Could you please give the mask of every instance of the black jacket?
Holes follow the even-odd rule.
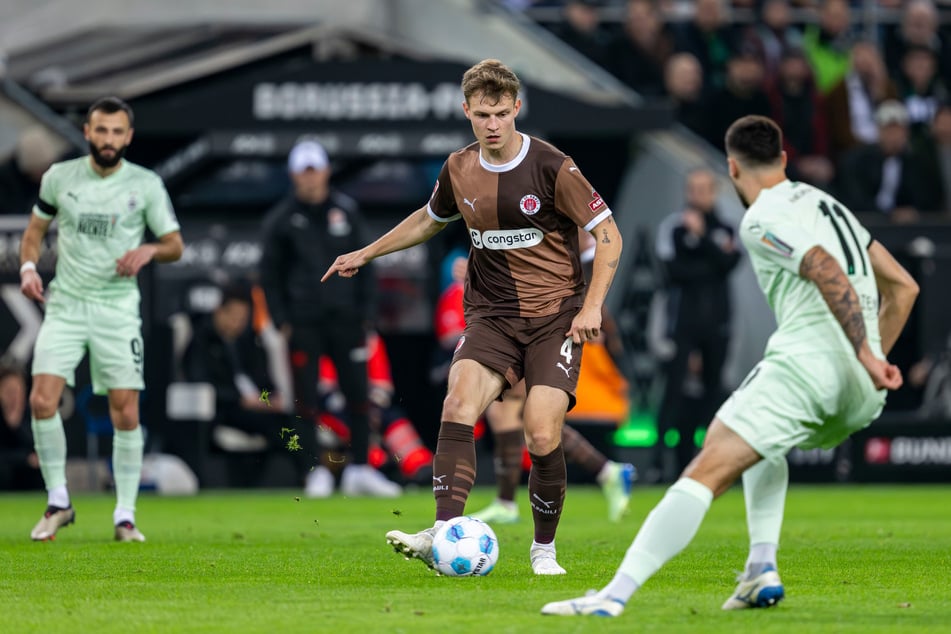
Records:
[[[314,327],[316,319],[328,314],[347,315],[370,323],[375,316],[376,307],[375,298],[376,285],[372,266],[367,266],[354,278],[342,278],[335,275],[322,284],[319,280],[338,256],[367,245],[364,223],[355,202],[339,192],[332,191],[325,203],[314,205],[303,204],[292,195],[282,201],[269,212],[264,221],[263,252],[260,266],[261,282],[272,319],[278,327],[285,323]]]
[[[721,326],[729,325],[731,317],[731,302],[728,281],[729,274],[739,262],[740,252],[736,242],[734,229],[722,221],[714,212],[705,213],[706,231],[700,238],[690,235],[680,222],[671,222],[681,214],[661,224],[659,231],[667,234],[658,236],[658,254],[665,266],[668,285],[668,313],[671,331],[693,328],[707,329],[714,325]],[[728,239],[734,242],[733,251],[725,251],[721,244]]]
[[[267,372],[267,363],[266,352],[258,342],[253,331],[249,329],[230,344],[224,341],[213,326],[212,315],[208,315],[199,322],[184,356],[183,364],[185,376],[188,381],[211,383],[215,387],[218,410],[239,405],[241,396],[234,378],[239,374],[245,374],[259,389],[268,389],[271,385]]]
[[[876,198],[882,184],[883,166],[886,159],[877,144],[863,144],[848,151],[843,157],[838,174],[838,197],[854,212],[876,212],[889,213],[892,209],[878,209]],[[922,212],[939,211],[943,205],[942,201],[943,187],[938,166],[933,153],[923,146],[919,148],[911,148],[900,156],[901,176],[895,195],[894,207],[911,206]]]

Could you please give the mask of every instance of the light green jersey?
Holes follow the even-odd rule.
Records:
[[[140,299],[137,279],[116,275],[116,262],[122,255],[141,244],[147,226],[158,238],[180,228],[167,192],[159,176],[150,170],[124,160],[116,171],[104,178],[95,172],[88,156],[54,164],[42,177],[39,199],[32,212],[43,219],[57,219],[57,259],[54,278],[49,286],[53,295],[60,294],[137,310]]]
[[[801,355],[839,350],[854,354],[854,349],[814,283],[801,277],[799,271],[802,258],[813,247],[820,246],[837,260],[857,293],[861,305],[870,347],[875,355],[882,358],[878,320],[878,294],[874,275],[867,250],[871,243],[870,234],[844,205],[828,194],[810,185],[786,180],[769,189],[764,189],[743,217],[740,229],[741,240],[747,250],[759,284],[776,316],[778,328],[768,341],[766,354]]]

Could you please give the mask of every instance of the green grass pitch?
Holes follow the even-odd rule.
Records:
[[[112,495],[76,495],[77,523],[61,531],[54,543],[32,543],[28,536],[44,505],[43,494],[0,496],[0,632],[318,632],[371,634],[378,632],[711,632],[804,632],[951,632],[951,486],[795,486],[790,489],[779,563],[788,598],[775,609],[723,613],[719,607],[734,587],[734,574],[743,566],[747,547],[742,494],[736,487],[715,503],[691,546],[647,583],[618,619],[541,617],[538,610],[545,602],[574,597],[609,580],[642,519],[664,493],[659,487],[636,488],[629,515],[619,525],[607,524],[604,501],[596,487],[570,486],[558,538],[559,560],[569,573],[566,577],[533,577],[527,558],[532,529],[524,491],[519,492],[523,518],[519,524],[495,527],[500,541],[500,561],[493,573],[483,578],[438,578],[417,561],[404,561],[385,544],[384,533],[394,527],[412,532],[431,524],[433,504],[429,491],[412,492],[397,500],[348,499],[338,496],[325,500],[298,499],[293,491],[206,493],[190,498],[168,498],[145,494],[139,499],[138,522],[149,541],[143,544],[112,543]],[[490,501],[493,491],[478,488],[469,500],[472,509]]]

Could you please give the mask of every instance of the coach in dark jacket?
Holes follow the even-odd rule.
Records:
[[[294,191],[270,211],[264,220],[263,251],[260,273],[269,311],[275,324],[288,340],[297,406],[301,416],[310,420],[317,412],[320,403],[317,394],[318,360],[323,353],[331,358],[338,372],[340,387],[346,398],[351,428],[351,460],[341,479],[341,490],[348,495],[397,496],[399,487],[368,466],[368,400],[366,339],[368,326],[375,315],[375,280],[369,267],[354,281],[335,276],[323,283],[319,280],[338,255],[358,249],[368,242],[356,202],[330,188],[330,164],[324,148],[314,141],[302,141],[292,149],[287,162]]]
[[[658,227],[657,254],[664,267],[667,279],[668,311],[668,335],[675,346],[675,352],[667,364],[665,388],[658,416],[661,434],[671,429],[678,430],[680,437],[677,453],[677,474],[689,463],[694,453],[694,432],[698,424],[711,420],[722,398],[722,374],[730,341],[732,316],[728,277],[740,260],[734,229],[717,216],[715,205],[717,189],[715,174],[707,169],[695,169],[688,174],[686,181],[686,210],[672,216]],[[683,411],[684,386],[690,374],[697,374],[703,389],[697,400],[700,411]],[[699,360],[699,367],[691,371],[691,364]]]

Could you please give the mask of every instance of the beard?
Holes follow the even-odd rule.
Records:
[[[125,155],[128,145],[123,146],[118,148],[114,148],[110,146],[104,146],[102,149],[98,148],[93,144],[89,142],[89,147],[90,153],[95,163],[102,168],[111,168],[117,165]],[[113,155],[110,157],[103,156],[102,152],[107,149],[113,150]]]

